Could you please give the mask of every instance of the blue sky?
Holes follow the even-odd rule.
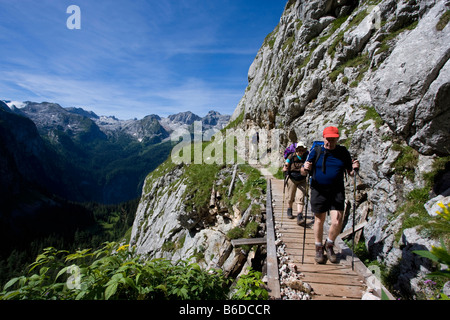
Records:
[[[68,0],[0,0],[0,40],[2,47],[0,54],[0,99],[17,101],[54,102],[64,107],[81,107],[95,112],[99,115],[114,115],[120,119],[141,118],[149,114],[164,116],[184,111],[191,111],[201,116],[213,109],[224,114],[231,114],[244,94],[247,83],[247,72],[265,38],[277,25],[287,0]],[[65,22],[72,15],[65,12],[70,5],[77,5],[81,11],[81,29],[69,30]]]

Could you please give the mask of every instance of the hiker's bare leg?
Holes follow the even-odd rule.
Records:
[[[338,235],[340,234],[342,226],[343,216],[343,211],[333,210],[330,211],[331,224],[328,235],[328,239],[334,242]]]
[[[323,240],[323,227],[326,217],[326,213],[318,213],[320,214],[315,214],[314,226],[315,248],[315,261],[320,264],[322,264],[326,263],[326,259],[324,255],[324,248],[322,240]]]
[[[323,239],[323,226],[326,219],[326,212],[323,213],[315,214],[314,227],[314,231],[315,243],[322,243]]]
[[[325,245],[325,248],[327,256],[330,262],[334,263],[338,263],[338,260],[336,254],[335,254],[333,249],[335,240],[339,234],[341,230],[342,225],[343,211],[333,210],[331,210],[330,213],[331,223],[330,228],[328,234],[328,238]]]

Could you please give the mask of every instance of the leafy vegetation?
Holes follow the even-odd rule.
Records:
[[[93,252],[91,249],[79,250],[71,254],[64,250],[57,250],[53,248],[46,248],[36,259],[34,263],[30,265],[28,275],[15,278],[9,281],[4,287],[0,297],[5,300],[110,300],[125,299],[132,300],[165,299],[224,299],[228,291],[227,282],[219,270],[204,271],[197,264],[186,261],[180,261],[175,264],[163,259],[144,261],[125,245],[121,246],[116,243],[106,243],[103,248]]]
[[[268,300],[268,293],[266,289],[264,284],[261,279],[262,277],[262,273],[249,268],[247,274],[240,277],[237,283],[236,290],[233,296],[233,299],[242,300]]]
[[[422,235],[441,240],[441,247],[437,248],[433,248],[429,251],[419,251],[415,253],[428,258],[436,263],[435,267],[439,267],[439,264],[443,264],[448,265],[448,248],[450,248],[450,204],[439,203],[440,208],[437,212],[437,216],[430,216],[423,205],[430,199],[430,191],[434,188],[436,184],[448,170],[450,157],[438,157],[434,161],[430,172],[423,174],[425,184],[423,188],[415,189],[405,195],[403,203],[389,219],[392,220],[401,217],[403,224],[395,236],[396,241],[399,242],[404,230],[410,228],[416,228]],[[380,270],[380,280],[388,287],[397,282],[400,270],[399,264],[389,268],[385,265],[377,260],[371,261],[371,256],[367,250],[364,242],[359,242],[356,246],[355,254],[368,266],[377,266]],[[423,292],[417,292],[417,299],[448,299],[442,292],[441,288],[448,279],[450,273],[439,271],[429,274],[430,279],[423,282],[422,286]],[[400,164],[405,164],[411,170],[415,166],[411,154],[410,154],[393,165],[398,167],[399,172],[405,172]],[[399,145],[393,146],[400,151],[404,149],[408,152],[409,147],[405,147]]]
[[[387,33],[384,35],[382,35],[380,39],[382,42],[379,49],[375,52],[375,55],[377,55],[390,50],[390,45],[388,44],[400,34],[406,31],[410,31],[414,29],[415,29],[418,24],[418,21],[413,21],[408,24],[404,26],[399,27],[399,29],[395,30],[391,30],[391,32]]]
[[[396,239],[399,239],[404,229],[410,228],[418,226],[421,230],[425,232],[430,236],[436,239],[442,238],[446,244],[450,246],[450,223],[445,215],[446,211],[444,204],[443,213],[439,212],[437,217],[433,217],[429,215],[424,207],[424,205],[430,198],[429,194],[437,180],[441,178],[442,174],[446,171],[450,157],[440,157],[435,160],[432,165],[432,170],[424,175],[425,186],[422,188],[414,189],[406,195],[404,204],[400,206],[395,217],[402,213],[404,214],[402,228],[397,235]],[[411,164],[418,159],[413,160],[411,155],[404,156],[409,160],[402,159],[393,165],[400,166],[401,163],[405,162],[411,165],[406,165],[411,171],[415,164]]]
[[[329,74],[329,78],[332,82],[336,81],[336,80],[339,75],[340,74],[344,72],[345,68],[356,68],[358,71],[358,76],[357,76],[355,81],[360,81],[363,77],[365,73],[369,69],[370,61],[367,54],[363,54],[347,61],[341,65]]]
[[[447,246],[450,246],[450,202],[444,205],[441,201],[437,204],[441,207],[441,210],[437,211],[438,216],[432,219],[431,223],[430,228],[433,232],[432,236],[441,238]]]
[[[273,31],[266,36],[262,46],[269,45],[270,49],[273,49],[274,44],[276,40],[276,36],[278,32],[279,28],[279,25],[277,25]]]
[[[410,228],[417,226],[421,226],[425,225],[430,221],[430,217],[423,206],[429,199],[428,193],[430,189],[426,188],[415,189],[410,192],[406,195],[404,204],[396,211],[399,213],[403,213],[404,215],[402,227],[396,235],[396,239],[399,240],[404,230]]]
[[[392,149],[400,152],[399,156],[393,164],[393,167],[396,173],[407,178],[412,181],[414,181],[415,170],[417,166],[418,160],[418,152],[414,149],[408,146],[403,146],[399,144],[394,144]]]
[[[376,110],[373,106],[367,106],[369,107],[362,106],[365,107],[367,111],[364,118],[362,122],[365,122],[369,120],[374,120],[376,128],[378,128],[384,124],[384,122]]]
[[[230,296],[230,280],[225,277],[220,269],[203,270],[197,263],[192,263],[188,260],[180,260],[176,264],[164,259],[145,260],[135,253],[133,248],[113,242],[103,244],[102,248],[96,251],[90,249],[78,250],[73,253],[63,250],[58,250],[52,247],[46,248],[29,267],[27,275],[23,275],[12,279],[5,284],[0,295],[0,300],[162,300],[176,300],[240,299],[268,299],[268,294],[261,279],[261,273],[250,270],[248,274],[240,278],[235,288],[235,293]]]
[[[438,24],[436,26],[436,30],[441,31],[444,29],[449,22],[450,20],[450,10],[447,10],[440,18]]]
[[[441,241],[441,247],[432,247],[431,251],[425,250],[420,250],[414,251],[414,253],[425,258],[429,259],[439,265],[450,266],[450,254],[446,247],[444,241]],[[441,269],[441,270],[433,272],[427,275],[428,278],[433,279],[442,280],[441,283],[450,281],[450,271],[447,269]],[[428,296],[425,293],[425,298],[428,299],[450,300],[450,297],[442,292],[442,290],[437,289]],[[446,220],[450,226],[450,212],[447,206],[441,214],[441,217]],[[437,285],[437,282],[431,281],[424,281],[424,285],[427,286],[433,285],[433,286]]]
[[[227,232],[227,237],[230,239],[248,238],[252,238],[256,236],[258,229],[259,225],[256,221],[251,221],[244,227],[236,227]]]
[[[231,129],[235,128],[244,121],[245,111],[246,110],[242,110],[242,111],[237,118],[232,121],[231,120],[223,130],[222,128],[222,132],[226,132],[226,129]]]
[[[185,203],[188,210],[194,209],[198,210],[205,206],[208,202],[210,197],[212,187],[220,168],[218,165],[213,164],[209,165],[201,164],[190,164],[186,169],[185,173],[187,186],[186,191],[186,195],[189,194],[189,197],[186,197]]]
[[[93,217],[93,223],[90,224],[71,232],[65,231],[58,233],[56,231],[51,234],[42,236],[29,241],[24,238],[22,242],[18,240],[15,242],[14,247],[6,248],[4,246],[0,252],[0,286],[10,279],[24,273],[27,265],[31,263],[32,256],[34,257],[46,247],[57,247],[64,248],[68,250],[74,250],[85,247],[99,248],[106,241],[115,241],[119,239],[129,240],[131,229],[133,222],[139,199],[135,199],[126,203],[115,205],[105,205],[92,202],[77,206],[78,210],[83,210]]]

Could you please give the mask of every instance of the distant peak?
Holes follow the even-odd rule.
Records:
[[[187,112],[182,112],[172,115],[168,116],[169,120],[170,120],[173,122],[179,122],[184,123],[189,125],[195,122],[196,121],[201,121],[202,118],[189,111],[185,111]]]
[[[82,115],[80,116],[85,116],[92,119],[99,119],[100,117],[92,111],[88,111],[82,108],[76,107],[67,107],[69,108],[64,108],[69,112],[75,114]]]

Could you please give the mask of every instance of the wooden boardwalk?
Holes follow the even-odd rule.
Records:
[[[335,251],[339,259],[339,263],[333,264],[328,261],[325,265],[317,264],[314,259],[315,255],[314,237],[312,225],[306,229],[305,253],[304,262],[302,265],[303,236],[304,228],[297,225],[296,219],[287,219],[285,211],[282,219],[283,181],[278,179],[271,179],[272,193],[272,203],[274,219],[277,231],[281,234],[281,239],[286,247],[286,252],[289,256],[291,261],[295,263],[298,271],[305,275],[303,281],[309,283],[314,291],[313,300],[360,300],[366,287],[364,277],[352,270],[351,261],[348,256],[348,250],[342,250],[339,246],[335,246]],[[308,217],[311,217],[310,206],[308,209]],[[287,208],[284,205],[284,212]]]

